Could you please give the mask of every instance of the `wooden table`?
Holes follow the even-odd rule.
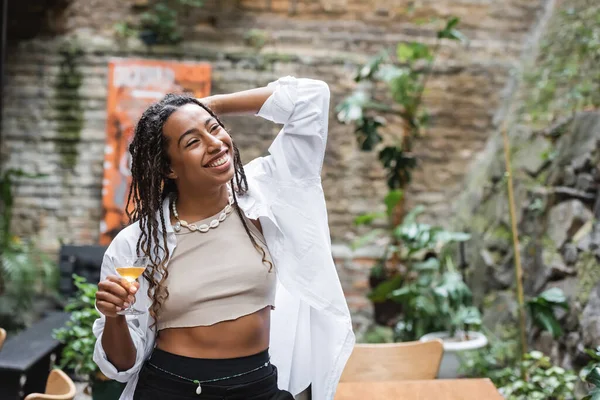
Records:
[[[469,379],[439,380],[398,381],[366,382],[343,382],[338,385],[335,400],[451,400],[503,400],[503,398],[489,379]]]

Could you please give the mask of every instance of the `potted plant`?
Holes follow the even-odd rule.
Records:
[[[93,360],[93,354],[96,340],[92,330],[93,323],[100,316],[95,307],[95,296],[98,286],[86,282],[85,278],[73,274],[74,282],[78,290],[76,294],[65,307],[65,311],[70,312],[71,316],[65,327],[54,331],[54,337],[65,345],[61,355],[60,368],[70,370],[77,376],[88,382],[87,393],[91,391],[93,400],[111,400],[118,399],[125,385],[109,379],[101,373],[98,367]]]
[[[390,191],[385,199],[386,212],[378,212],[362,215],[356,218],[355,224],[372,226],[383,220],[383,227],[376,227],[357,239],[353,244],[353,249],[371,243],[376,243],[383,246],[383,255],[377,262],[370,272],[369,280],[372,291],[367,295],[374,305],[375,320],[378,324],[395,326],[397,317],[402,314],[404,320],[406,320],[402,302],[391,297],[392,292],[401,288],[411,288],[416,291],[418,287],[410,284],[424,282],[433,277],[432,273],[440,267],[433,264],[444,247],[450,243],[465,241],[471,237],[467,234],[460,232],[450,232],[440,227],[422,223],[417,221],[418,216],[424,212],[424,208],[419,206],[407,213],[400,224],[394,226],[389,224],[389,219],[402,196],[402,191]],[[419,313],[420,317],[415,320],[418,325],[414,330],[415,334],[407,334],[405,340],[414,340],[420,337],[419,333],[424,334],[431,330],[421,331],[421,327],[425,329],[430,329],[429,320]],[[430,317],[433,322],[438,321],[435,315]],[[420,301],[428,302],[429,298],[423,297]]]
[[[480,311],[472,305],[472,295],[461,274],[454,266],[450,257],[445,257],[444,266],[440,260],[447,244],[469,240],[470,236],[462,232],[451,232],[439,227],[419,222],[417,218],[424,211],[423,207],[417,207],[405,216],[401,224],[383,229],[374,229],[356,241],[354,245],[363,245],[387,236],[385,243],[383,258],[377,264],[380,276],[384,276],[367,296],[374,304],[377,315],[377,305],[395,304],[397,312],[393,319],[394,341],[429,340],[440,338],[444,343],[445,353],[440,369],[440,377],[458,377],[459,353],[484,347],[487,343],[486,335],[477,331],[481,323]],[[375,213],[357,217],[356,224],[370,224],[377,219],[391,215],[399,196],[391,192],[386,198],[387,213]],[[387,256],[396,252],[398,263]]]
[[[453,379],[458,377],[461,363],[461,357],[464,353],[480,349],[486,346],[488,341],[485,335],[477,330],[481,325],[481,317],[478,309],[472,305],[472,295],[470,290],[463,280],[461,274],[455,270],[452,261],[448,258],[446,264],[447,270],[440,274],[430,287],[429,293],[437,307],[436,314],[445,330],[428,333],[419,338],[423,341],[442,339],[444,351],[437,378]]]

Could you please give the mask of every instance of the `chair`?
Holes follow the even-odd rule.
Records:
[[[440,340],[423,342],[416,341],[412,342],[381,344],[359,344],[355,346],[341,377],[340,382],[376,381],[421,380],[432,379],[436,378],[443,353],[443,346]]]
[[[7,336],[7,332],[4,329],[0,328],[0,349],[1,349]]]
[[[25,400],[73,400],[76,393],[76,388],[72,380],[61,370],[57,369],[53,369],[50,373],[47,381],[45,394],[33,393],[25,397]]]

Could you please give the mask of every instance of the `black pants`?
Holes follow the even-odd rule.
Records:
[[[141,369],[133,400],[183,400],[187,399],[214,400],[294,400],[293,396],[288,392],[278,389],[277,384],[277,368],[269,362],[268,350],[251,356],[232,359],[199,359],[180,356],[155,349],[152,355]],[[201,395],[197,394],[198,385],[183,378],[201,381],[210,380],[242,374],[236,377],[209,383],[201,383]],[[258,369],[250,374],[246,372]],[[268,366],[257,369],[266,364]]]

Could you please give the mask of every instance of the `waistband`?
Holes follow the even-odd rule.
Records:
[[[235,358],[218,359],[192,358],[171,353],[155,348],[148,361],[151,365],[188,379],[203,381],[228,377],[236,375],[245,374],[260,367],[270,363],[270,358],[268,349],[253,355]],[[262,373],[258,375],[264,375],[264,371]]]
[[[270,364],[256,372],[245,376],[251,378],[247,381],[226,380],[224,385],[219,382],[211,383],[195,383],[179,379],[156,369],[146,362],[141,371],[136,392],[141,391],[144,393],[152,393],[169,398],[173,396],[182,399],[191,399],[214,398],[245,400],[252,396],[269,394],[273,395],[279,392],[277,385],[277,370],[275,366]]]

